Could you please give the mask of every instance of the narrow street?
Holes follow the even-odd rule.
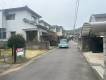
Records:
[[[7,75],[0,77],[0,80],[98,80],[98,79],[92,71],[90,67],[87,63],[84,57],[81,53],[77,48],[76,44],[74,42],[70,42],[70,48],[68,49],[57,49],[50,53],[39,58],[40,59],[35,60],[29,65],[15,72],[10,73]]]

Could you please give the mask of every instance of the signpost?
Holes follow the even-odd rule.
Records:
[[[24,48],[17,48],[16,51],[17,56],[24,56]]]
[[[25,52],[24,48],[17,48],[16,51],[16,56],[17,60],[19,60],[23,58],[24,56],[25,58]]]

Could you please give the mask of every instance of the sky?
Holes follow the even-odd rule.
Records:
[[[75,6],[76,0],[0,0],[0,9],[11,8],[17,7],[21,7],[26,5],[30,8],[37,13],[42,16],[42,19],[49,23],[51,25],[56,25],[63,26],[65,30],[66,29],[68,30],[73,29],[74,22],[75,16]],[[89,21],[89,17],[93,14],[99,14],[106,13],[106,0],[80,0],[79,7],[78,16],[76,26],[75,28],[83,27],[82,26],[84,22],[88,22]]]

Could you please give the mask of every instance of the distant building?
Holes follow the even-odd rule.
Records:
[[[65,35],[65,31],[62,26],[54,25],[53,24],[50,28],[50,32],[51,31],[55,32],[58,38],[58,43],[62,37],[63,39]]]
[[[74,31],[72,30],[65,30],[65,36],[67,39],[73,37],[72,32]]]
[[[65,37],[65,31],[62,26],[54,25],[53,24],[50,28],[50,32],[51,31],[55,32],[58,38],[58,43],[60,40],[60,39]]]
[[[56,36],[62,37],[60,36],[64,36],[64,30],[62,26],[54,25],[53,24],[50,28],[50,30],[56,33],[58,35]]]

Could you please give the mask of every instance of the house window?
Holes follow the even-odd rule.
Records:
[[[13,36],[17,33],[15,31],[13,32],[11,32],[11,36]]]
[[[0,39],[6,39],[6,29],[4,28],[0,28]]]
[[[6,20],[15,20],[15,14],[9,14],[7,15],[6,16]]]

